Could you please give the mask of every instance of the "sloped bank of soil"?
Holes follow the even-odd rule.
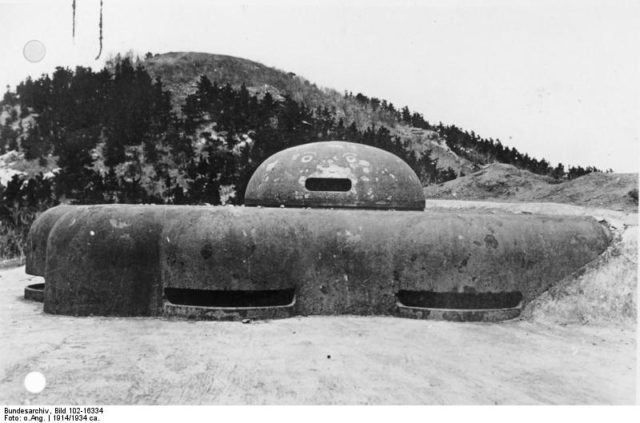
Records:
[[[525,310],[524,316],[541,321],[564,324],[570,323],[619,324],[635,326],[637,317],[638,226],[623,224],[623,228],[614,228],[616,236],[610,247],[601,255],[578,272],[565,278],[535,300]]]

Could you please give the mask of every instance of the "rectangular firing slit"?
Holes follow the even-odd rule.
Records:
[[[425,291],[415,290],[400,290],[397,294],[398,300],[402,306],[438,309],[465,309],[469,310],[492,309],[501,309],[517,307],[521,302],[523,297],[521,292],[517,291],[509,292],[487,293],[466,293],[444,292]]]
[[[164,288],[165,298],[172,304],[208,307],[238,307],[242,308],[287,306],[293,303],[295,294],[295,289],[269,290],[209,290],[177,288]]]
[[[305,188],[310,191],[323,191],[346,192],[351,190],[352,183],[350,179],[346,178],[307,178],[305,182]]]

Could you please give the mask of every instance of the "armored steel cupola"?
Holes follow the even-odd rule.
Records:
[[[423,210],[425,206],[425,198],[420,180],[408,164],[395,155],[375,147],[341,141],[328,141],[305,144],[284,150],[273,155],[263,162],[254,173],[248,184],[245,195],[245,205],[252,206],[281,207],[350,208],[411,210]]]

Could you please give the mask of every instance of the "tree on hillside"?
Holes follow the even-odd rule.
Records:
[[[564,166],[562,163],[558,163],[558,164],[553,170],[551,176],[555,178],[556,179],[562,179],[565,175],[565,171]]]

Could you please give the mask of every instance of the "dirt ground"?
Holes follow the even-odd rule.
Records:
[[[631,404],[636,402],[637,360],[635,315],[616,318],[601,312],[584,321],[570,316],[575,304],[591,304],[594,288],[625,291],[618,298],[627,298],[636,274],[626,274],[624,283],[604,286],[598,276],[608,265],[608,259],[583,275],[564,282],[563,295],[555,295],[535,305],[526,318],[502,323],[463,323],[413,320],[389,317],[304,317],[244,324],[236,322],[200,322],[145,318],[66,317],[43,314],[42,304],[22,299],[24,286],[43,281],[25,274],[23,266],[0,270],[1,329],[0,358],[0,404],[440,404]],[[491,212],[497,208],[517,213],[537,212],[596,215],[617,227],[621,249],[637,267],[637,245],[637,214],[559,205],[516,204],[440,201],[427,203],[429,208],[476,208]],[[22,386],[25,375],[37,370],[47,377],[47,386],[40,394],[31,394]],[[616,302],[608,299],[602,303],[611,309]],[[618,274],[603,273],[610,279]],[[636,290],[632,286],[634,308]],[[571,291],[578,283],[580,291]]]

